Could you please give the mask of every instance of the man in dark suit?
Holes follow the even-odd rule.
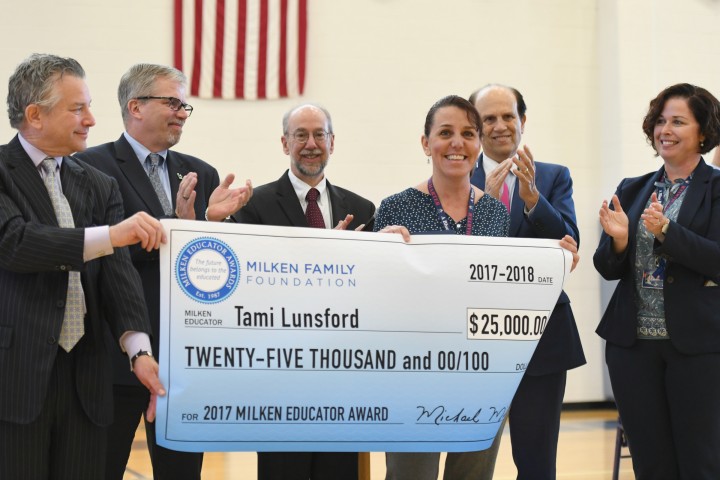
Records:
[[[126,130],[117,141],[91,148],[77,156],[117,180],[120,187],[126,217],[142,211],[156,218],[171,217],[189,219],[222,221],[246,203],[252,192],[250,182],[240,189],[230,189],[234,176],[229,174],[221,185],[215,168],[195,157],[168,150],[180,140],[183,125],[192,112],[192,107],[185,103],[186,78],[183,73],[171,67],[149,64],[138,64],[131,67],[120,80],[118,97]],[[122,480],[135,433],[148,398],[147,392],[127,371],[127,362],[116,348],[113,357],[115,410],[113,423],[108,430],[108,450],[105,480]],[[200,480],[203,454],[173,451],[156,445],[154,423],[145,420],[147,442],[155,480]],[[148,252],[137,248],[131,250],[132,261],[141,278],[153,334],[152,347],[144,346],[148,351],[159,352],[160,285],[159,255],[157,251]],[[152,165],[153,156],[159,164]]]
[[[535,162],[528,148],[519,148],[526,118],[524,97],[514,88],[498,85],[488,85],[475,92],[469,99],[476,107],[480,115],[483,127],[481,142],[483,150],[471,179],[472,183],[507,204],[511,218],[509,235],[513,237],[562,239],[567,234],[579,243],[579,235],[572,197],[572,182],[568,169],[561,165]],[[518,470],[518,479],[541,480],[556,478],[556,461],[561,409],[568,370],[584,364],[585,358],[568,296],[562,292],[512,402],[509,417],[513,458]]]
[[[256,188],[252,200],[235,216],[240,223],[304,227],[315,226],[319,228],[359,228],[372,219],[375,209],[373,203],[347,190],[330,184],[324,175],[324,170],[334,147],[334,136],[330,114],[322,107],[305,104],[292,109],[283,116],[283,134],[281,138],[284,153],[290,156],[290,170],[285,172],[279,180]],[[263,480],[329,480],[358,478],[358,453],[332,453],[282,452],[278,453],[258,453],[258,479]]]
[[[34,54],[20,64],[10,78],[7,101],[10,124],[20,132],[8,145],[0,146],[0,289],[3,299],[0,303],[0,460],[0,479],[96,479],[104,477],[105,428],[112,420],[111,370],[103,333],[106,321],[114,337],[114,349],[119,343],[126,352],[125,369],[133,368],[139,380],[150,389],[153,401],[144,403],[150,418],[155,418],[154,399],[165,394],[157,375],[157,362],[133,347],[149,340],[150,328],[138,277],[125,246],[140,242],[145,250],[157,249],[165,237],[159,222],[142,212],[123,221],[121,197],[115,181],[70,154],[85,149],[88,130],[96,123],[89,109],[90,99],[82,67],[73,59]]]

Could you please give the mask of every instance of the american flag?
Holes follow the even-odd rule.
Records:
[[[174,21],[174,66],[188,75],[190,84],[190,95],[205,98],[269,99],[298,96],[303,93],[306,66],[307,22],[307,0],[175,0]]]

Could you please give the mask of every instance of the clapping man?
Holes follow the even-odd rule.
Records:
[[[572,196],[572,181],[567,167],[555,164],[535,162],[529,148],[520,146],[526,120],[526,106],[523,96],[515,88],[498,85],[487,85],[474,93],[470,98],[480,114],[483,129],[481,140],[483,150],[477,162],[471,182],[505,204],[511,216],[509,236],[521,238],[548,238],[569,241],[574,248],[579,240],[579,235]],[[583,365],[585,360],[577,328],[568,297],[563,290],[560,296],[513,400],[509,415],[510,434],[513,457],[518,473],[518,480],[550,480],[556,478],[556,461],[561,409],[565,390],[567,370]],[[578,259],[575,254],[573,268]]]
[[[120,187],[126,217],[143,211],[155,218],[174,218],[221,221],[242,207],[250,198],[253,190],[249,181],[243,187],[231,189],[234,176],[230,173],[221,184],[217,170],[198,158],[171,150],[180,140],[184,125],[194,108],[185,102],[187,80],[183,73],[171,67],[152,64],[138,64],[131,67],[121,78],[118,90],[118,99],[125,128],[118,140],[88,149],[78,156],[115,179]],[[115,419],[108,431],[109,449],[105,480],[122,480],[135,434],[148,394],[132,375],[128,375],[127,362],[117,349],[113,356],[114,378]],[[175,451],[156,445],[154,424],[146,418],[145,425],[147,442],[155,480],[200,480],[203,454]],[[153,333],[152,344],[139,345],[137,349],[145,354],[157,354],[159,345],[160,287],[159,253],[136,248],[131,250],[133,264],[140,275]]]

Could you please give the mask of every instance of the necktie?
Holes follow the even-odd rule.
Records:
[[[65,306],[64,318],[60,333],[59,344],[65,351],[70,352],[84,334],[84,314],[86,310],[80,274],[76,271],[70,271],[68,279],[68,287]],[[48,157],[41,164],[46,174],[43,179],[49,194],[60,228],[75,228],[74,221],[68,201],[61,191],[56,177],[57,163],[54,158]]]
[[[500,201],[505,205],[506,209],[510,212],[510,205],[509,190],[507,185],[504,181],[503,184]]]
[[[158,166],[161,159],[161,156],[155,153],[150,153],[145,161],[148,166],[148,176],[163,209],[164,214],[168,216],[172,216],[173,212],[172,206],[169,200],[158,173]]]
[[[325,223],[321,212],[317,202],[319,195],[319,191],[315,188],[311,188],[306,195],[307,207],[305,212],[308,224],[311,228],[325,228]]]

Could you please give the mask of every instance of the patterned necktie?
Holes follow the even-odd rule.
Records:
[[[313,228],[325,228],[325,223],[321,212],[317,202],[320,194],[316,188],[311,188],[306,195],[307,206],[305,214],[307,219],[308,225]]]
[[[84,316],[86,309],[80,273],[76,271],[70,271],[68,279],[68,287],[63,322],[58,343],[65,351],[70,352],[84,334]],[[60,227],[65,228],[75,228],[71,209],[67,200],[61,191],[56,177],[57,163],[55,158],[48,157],[44,159],[41,165],[45,173],[43,180],[47,189]]]
[[[155,153],[150,153],[146,159],[148,176],[163,209],[164,214],[167,216],[172,216],[173,212],[172,206],[169,200],[160,178],[158,171],[158,166],[162,157]]]
[[[507,185],[504,181],[500,200],[505,206],[509,213],[510,211],[510,205],[509,190]]]

